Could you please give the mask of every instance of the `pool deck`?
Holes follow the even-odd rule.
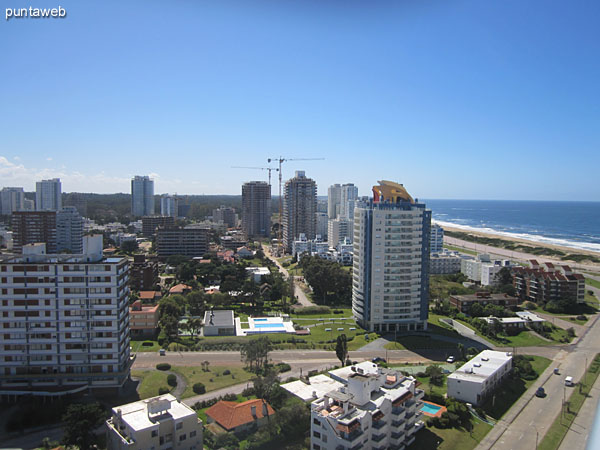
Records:
[[[424,404],[426,404],[439,408],[439,410],[434,414],[429,413],[421,409],[421,412],[425,415],[429,417],[441,417],[442,414],[447,411],[447,408],[441,405],[426,401],[423,401]]]

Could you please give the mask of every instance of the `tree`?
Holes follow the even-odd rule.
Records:
[[[484,309],[480,303],[476,302],[474,302],[470,307],[468,311],[469,315],[472,317],[480,317],[484,315]]]
[[[104,423],[106,418],[106,414],[99,403],[94,403],[90,404],[70,404],[62,418],[64,425],[64,432],[63,443],[67,445],[77,446],[82,450],[89,450],[96,441],[94,430]]]
[[[269,338],[266,336],[262,336],[256,339],[252,339],[242,346],[240,351],[242,359],[249,367],[251,371],[258,373],[265,367],[268,362],[268,355],[272,347]]]
[[[185,301],[186,301],[188,311],[190,315],[195,316],[202,316],[206,309],[206,296],[202,293],[198,291],[192,291],[186,295]]]
[[[201,319],[197,318],[191,318],[186,322],[185,326],[187,331],[189,332],[192,339],[194,338],[194,335],[199,334],[201,328],[202,328],[203,324]]]
[[[345,334],[342,334],[337,337],[336,350],[336,355],[341,362],[342,366],[344,366],[347,358],[348,358],[348,351],[347,338]]]
[[[426,368],[426,369],[425,373],[429,376],[430,380],[431,385],[442,386],[443,384],[443,375],[442,371],[440,367],[435,365],[431,365]]]
[[[235,450],[239,449],[239,441],[237,437],[232,433],[228,432],[226,433],[218,434],[215,439],[214,448],[220,449],[231,450]]]
[[[285,391],[280,386],[280,381],[275,370],[271,368],[267,368],[263,376],[258,376],[253,379],[253,386],[255,391],[255,395],[259,398],[275,407],[281,406],[285,397]]]

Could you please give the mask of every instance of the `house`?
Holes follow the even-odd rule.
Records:
[[[180,283],[170,288],[169,291],[170,294],[182,294],[180,295],[186,294],[192,290],[192,287]]]
[[[144,303],[153,303],[160,299],[161,297],[161,292],[159,291],[140,291],[139,294],[139,299]]]
[[[153,338],[157,335],[159,316],[159,305],[144,305],[141,300],[136,300],[129,309],[129,326],[132,338]]]
[[[202,422],[193,409],[170,394],[164,395],[119,406],[112,409],[112,417],[105,422],[107,429],[107,446],[109,450],[141,450],[165,448],[176,448],[180,450],[203,450],[203,429]]]
[[[205,312],[204,319],[204,325],[203,330],[204,336],[219,336],[236,335],[236,330],[233,310],[211,310]]]
[[[254,252],[244,246],[237,248],[236,256],[239,258],[243,258],[243,259],[247,258],[251,258],[254,256]]]
[[[456,399],[476,405],[482,404],[485,400],[501,383],[510,372],[512,368],[512,354],[504,352],[485,350],[470,360],[450,375],[447,377],[447,395]]]
[[[274,409],[267,403],[260,399],[255,399],[240,403],[227,401],[220,401],[205,411],[208,423],[216,423],[229,432],[237,433],[241,433],[255,429],[268,423],[268,421],[274,417],[275,413]]]
[[[486,291],[482,291],[475,294],[465,295],[451,295],[448,301],[461,312],[468,314],[471,306],[475,303],[479,303],[483,307],[489,304],[510,308],[515,307],[519,304],[519,299],[507,294],[493,294]]]
[[[265,276],[272,274],[268,267],[248,267],[247,266],[246,271],[251,277],[254,283],[259,283],[262,281],[262,277]]]
[[[223,262],[230,263],[235,263],[234,252],[233,250],[225,250],[223,251],[218,251],[216,254],[218,259],[222,260]]]

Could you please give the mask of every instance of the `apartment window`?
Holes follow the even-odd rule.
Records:
[[[316,418],[313,419],[313,424],[318,425],[316,426],[320,426],[320,421]]]
[[[322,438],[322,440],[325,444],[327,441],[327,435],[323,435]]]
[[[194,438],[196,436],[197,432],[195,431],[191,431],[189,435],[191,437],[189,438]]]
[[[179,437],[179,441],[183,441],[186,440],[187,437],[186,434],[184,434]]]
[[[152,430],[151,433],[151,437],[155,437],[158,436],[158,430]]]
[[[315,444],[313,444],[313,450],[320,450],[321,448],[319,445]]]
[[[320,432],[314,431],[313,433],[313,437],[320,439],[321,435]]]
[[[179,423],[177,423],[176,426],[176,430],[178,430],[182,429],[183,425],[183,423],[181,422]]]

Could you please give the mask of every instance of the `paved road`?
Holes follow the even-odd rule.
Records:
[[[563,264],[568,264],[571,268],[592,271],[596,272],[600,271],[600,266],[592,264],[583,264],[572,262],[563,261],[559,259],[525,253],[476,243],[455,238],[447,236],[444,236],[444,242],[447,244],[464,248],[474,250],[480,253],[487,253],[507,257],[516,260],[527,261],[535,258],[539,262],[549,262]],[[533,242],[531,244],[536,245]]]
[[[315,306],[315,304],[309,299],[301,288],[298,283],[294,283],[294,294],[296,297],[299,304],[305,307],[308,306]],[[288,271],[284,268],[270,252],[267,246],[262,245],[263,251],[266,257],[275,263],[281,273],[283,274],[286,279],[290,276]]]
[[[571,376],[578,381],[584,373],[586,362],[589,363],[598,351],[598,344],[600,337],[600,327],[596,316],[590,327],[586,329],[576,344],[563,347],[555,356],[551,365],[530,388],[503,417],[478,446],[477,450],[491,449],[498,450],[527,450],[534,449],[536,445],[536,437],[540,441],[561,410],[563,398],[567,398],[574,387],[564,387],[564,377]],[[534,396],[535,390],[542,385],[548,395],[544,398],[538,398]],[[552,374],[554,367],[559,367],[561,374],[557,375]],[[530,353],[520,348],[519,353]]]
[[[587,442],[590,436],[593,426],[598,405],[600,398],[600,378],[598,378],[591,390],[589,396],[585,401],[578,415],[571,426],[558,450],[567,450],[582,449],[586,448]]]

